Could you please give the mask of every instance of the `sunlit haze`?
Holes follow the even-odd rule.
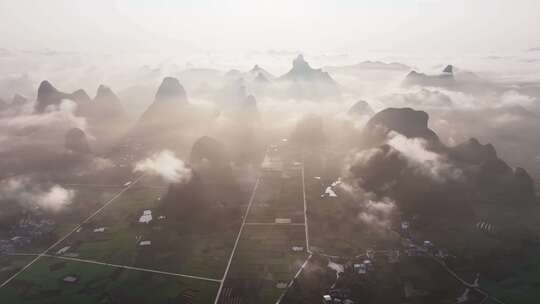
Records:
[[[540,303],[540,1],[534,0],[154,0],[0,0],[0,304],[320,304],[517,304]]]

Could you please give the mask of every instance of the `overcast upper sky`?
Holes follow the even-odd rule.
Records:
[[[285,50],[328,51],[385,50],[457,53],[466,52],[517,51],[540,46],[540,1],[536,0],[291,0],[71,0],[32,1],[28,0],[0,0],[0,48],[109,51],[118,50],[148,50],[173,49],[220,51]]]

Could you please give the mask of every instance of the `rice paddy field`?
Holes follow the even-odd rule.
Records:
[[[69,248],[61,255],[75,256],[79,258],[103,262],[140,267],[191,275],[220,278],[224,271],[226,263],[231,251],[240,223],[231,224],[226,230],[203,231],[183,230],[181,226],[169,224],[166,214],[159,214],[161,199],[167,189],[143,187],[133,187],[127,191],[112,204],[64,241],[49,252],[57,255],[62,249]],[[145,211],[153,211],[150,222],[140,222]]]
[[[276,218],[290,219],[291,223],[304,223],[304,216],[302,190],[302,179],[300,169],[296,168],[295,169],[287,170],[280,174],[266,173],[261,179],[249,216],[249,222],[255,222],[274,223]]]
[[[50,303],[78,303],[82,304],[101,303],[211,303],[217,291],[218,283],[144,272],[69,261],[65,261],[54,258],[42,258],[0,291],[0,297],[3,303],[45,304]],[[75,278],[73,282],[68,282],[70,277]]]
[[[282,226],[270,225],[266,226],[254,225],[246,225],[241,238],[226,281],[224,286],[225,290],[220,303],[231,303],[240,298],[243,303],[275,303],[283,292],[286,286],[307,258],[307,254],[305,250],[305,237],[303,226]],[[293,246],[302,247],[304,250],[294,251]]]

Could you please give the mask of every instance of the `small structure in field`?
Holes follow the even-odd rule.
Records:
[[[69,283],[74,283],[78,282],[78,277],[74,275],[69,275],[63,278],[63,280],[64,282]]]
[[[146,224],[152,221],[152,211],[150,210],[144,210],[142,215],[139,220],[140,223],[146,223]]]
[[[289,224],[293,221],[289,218],[275,218],[275,223],[280,224]]]

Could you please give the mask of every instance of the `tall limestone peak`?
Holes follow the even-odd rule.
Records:
[[[155,102],[163,102],[176,101],[182,103],[187,103],[187,97],[186,92],[184,88],[180,83],[178,79],[173,77],[165,77],[159,87],[156,93],[155,98]]]
[[[411,138],[418,137],[429,137],[436,134],[427,127],[429,116],[425,111],[418,111],[411,108],[387,108],[377,113],[367,124],[366,128],[374,127],[378,125],[384,126],[390,130],[395,131],[403,135]]]
[[[305,81],[312,82],[329,83],[334,84],[335,82],[330,76],[327,72],[322,71],[322,69],[313,69],[309,64],[304,58],[303,54],[299,54],[293,61],[292,68],[289,72],[279,78],[282,80],[295,81]]]
[[[38,88],[38,100],[40,97],[43,98],[51,94],[58,93],[59,91],[47,80],[43,80],[40,84]]]
[[[375,113],[371,107],[367,102],[363,100],[359,100],[348,110],[347,114],[351,116],[371,116]]]
[[[261,83],[267,82],[274,79],[276,77],[263,68],[256,64],[248,73],[248,79],[253,80],[256,82],[263,82]]]
[[[387,108],[377,113],[369,120],[364,129],[363,133],[363,137],[367,142],[369,144],[380,144],[386,137],[389,132],[392,131],[396,132],[408,138],[422,138],[433,143],[439,143],[439,138],[428,126],[429,115],[423,111],[419,111],[409,108]]]
[[[59,105],[63,99],[70,98],[69,94],[64,93],[57,90],[49,81],[45,80],[40,83],[38,90],[37,101],[35,106],[35,110],[38,114],[44,112],[47,107],[51,105]]]
[[[96,93],[95,100],[118,100],[119,102],[119,99],[115,93],[113,92],[111,88],[105,85],[101,84],[100,84],[98,88]]]
[[[451,148],[451,154],[456,160],[466,161],[471,163],[480,164],[488,160],[497,159],[497,153],[493,145],[489,144],[482,145],[476,138],[470,138],[468,141]]]
[[[91,102],[91,98],[90,97],[84,89],[81,89],[74,91],[71,95],[74,100],[79,103],[89,103]]]
[[[453,74],[454,69],[453,66],[454,65],[448,65],[444,68],[443,73],[452,74]]]
[[[154,102],[148,107],[139,120],[139,127],[146,128],[156,128],[161,129],[170,127],[178,124],[180,119],[185,113],[188,102],[186,91],[180,83],[177,78],[171,77],[165,77],[156,92]]]
[[[450,87],[456,85],[456,80],[454,76],[454,65],[447,65],[444,69],[442,73],[434,75],[430,75],[414,71],[414,70],[407,74],[402,84],[405,86],[411,86],[416,85],[425,86],[446,87]]]
[[[256,66],[255,64],[251,70],[251,72],[258,72],[262,70],[262,69],[257,63]]]
[[[293,61],[293,68],[296,69],[302,70],[303,69],[307,70],[312,69],[306,60],[305,60],[303,55],[301,54],[299,54]]]
[[[94,101],[94,115],[101,116],[105,115],[109,117],[114,117],[123,116],[125,113],[122,103],[116,94],[112,91],[113,90],[109,87],[102,84],[98,87]]]

